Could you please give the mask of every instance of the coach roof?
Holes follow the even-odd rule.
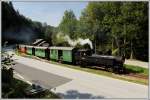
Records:
[[[52,46],[54,47],[49,47],[49,49],[53,49],[62,50],[73,50],[75,48],[73,47],[58,47]]]
[[[36,49],[47,49],[48,47],[36,46],[33,47]]]

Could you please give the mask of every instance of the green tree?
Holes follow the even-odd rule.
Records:
[[[59,25],[59,31],[63,32],[64,34],[69,35],[72,39],[76,39],[76,37],[75,37],[77,33],[76,34],[77,26],[77,22],[78,24],[76,17],[73,12],[72,10],[66,10],[64,13],[63,19],[62,20],[60,24]]]
[[[138,41],[139,41],[143,42],[141,41],[147,41],[148,39],[149,38],[145,37],[146,40],[141,40],[139,39],[143,33],[146,37],[148,35],[145,34],[149,34],[145,31],[146,32],[142,32],[143,30],[143,29],[147,28],[148,21],[147,16],[148,16],[147,12],[148,8],[147,7],[147,3],[145,2],[124,2],[122,6],[121,13],[122,11],[122,17],[124,21],[123,22],[124,28],[123,26],[124,39],[125,43],[124,41],[125,44],[126,40],[129,42],[130,53],[130,57],[132,60],[134,56],[134,52],[136,52],[135,46],[136,47],[135,43]],[[144,25],[147,27],[143,28],[143,26]],[[141,44],[139,43],[138,45],[140,46]],[[147,49],[147,46],[146,47]]]
[[[144,53],[144,58],[148,58],[145,56],[148,55],[148,7],[148,3],[146,2],[90,2],[86,8],[84,10],[80,18],[78,28],[78,33],[91,37],[93,37],[93,40],[98,42],[94,45],[101,47],[99,49],[105,48],[105,47],[109,49],[110,45],[112,49],[112,51],[117,52],[117,56],[118,55],[130,56],[130,58],[136,57],[141,58],[140,54],[143,55]],[[111,41],[111,45],[110,44]]]
[[[109,33],[109,37],[112,39],[110,39],[111,43],[111,47],[113,52],[115,45],[114,47],[114,42],[117,47],[117,49],[120,56],[120,45],[121,29],[122,29],[121,20],[120,15],[121,17],[120,12],[121,2],[107,2],[104,4],[105,12],[105,17],[104,15],[103,23],[106,29],[110,31],[107,32]]]
[[[52,35],[53,35],[55,31],[54,32],[54,27],[53,27],[49,25],[47,25],[45,29],[45,32],[44,37],[47,42],[51,45],[52,45]]]
[[[79,33],[78,36],[84,38],[88,38],[92,40],[94,40],[94,37],[92,29],[92,21],[89,19],[88,14],[86,11],[86,9],[84,9],[81,14],[78,24],[77,29],[77,33]]]

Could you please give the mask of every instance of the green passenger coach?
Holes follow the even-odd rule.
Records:
[[[27,46],[26,44],[26,53],[30,55],[34,54],[33,53],[33,46]]]
[[[74,53],[74,48],[72,47],[52,47],[48,48],[50,49],[50,59],[57,60],[58,61],[62,61],[72,63],[73,61],[73,53],[74,55],[73,51]]]
[[[75,57],[74,58],[75,50],[77,50],[73,47],[54,47],[56,46],[50,47],[44,47],[34,46],[30,46],[26,45],[27,50],[26,51],[27,54],[36,56],[48,59],[55,60],[60,62],[73,63],[74,63],[75,59],[74,61]]]
[[[54,49],[51,49],[50,47],[50,59],[57,60],[58,60],[58,50]]]
[[[35,56],[42,57],[46,57],[45,50],[48,48],[46,47],[35,47]]]

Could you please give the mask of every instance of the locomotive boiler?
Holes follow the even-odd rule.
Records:
[[[106,55],[102,55],[92,54],[92,51],[86,50],[79,50],[78,53],[77,52],[75,59],[76,57],[76,63],[82,66],[82,67],[91,66],[95,66],[103,68],[110,71],[117,72],[123,72],[125,70],[123,66],[124,62],[125,62],[125,58],[124,57],[114,56]]]

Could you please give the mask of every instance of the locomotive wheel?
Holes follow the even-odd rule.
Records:
[[[75,62],[76,65],[80,65],[80,62],[78,61]]]
[[[60,56],[59,63],[63,63],[63,58],[61,57]]]
[[[118,71],[116,69],[112,71],[115,72],[113,73],[118,74]]]
[[[86,62],[81,62],[81,67],[86,67]]]
[[[57,61],[60,63],[64,63],[63,62],[61,59]]]
[[[113,72],[113,71],[112,67],[108,67],[105,69],[109,72]]]
[[[126,68],[124,68],[123,73],[126,74],[127,74],[127,72]]]
[[[121,74],[126,74],[126,69],[125,68],[121,68],[121,70],[120,68]]]
[[[113,72],[116,74],[118,74],[119,71],[118,68],[113,68]]]
[[[81,61],[76,62],[80,65],[81,65]]]

